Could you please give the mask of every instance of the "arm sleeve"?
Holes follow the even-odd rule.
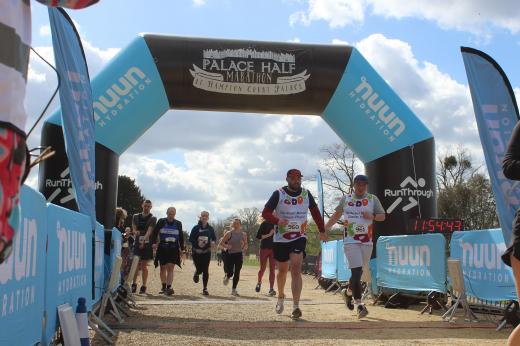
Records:
[[[266,220],[275,225],[277,225],[279,220],[278,219],[278,218],[273,215],[273,212],[276,208],[278,204],[279,198],[279,190],[275,190],[272,195],[266,204],[262,212],[262,217]]]
[[[324,233],[325,231],[324,222],[319,209],[316,205],[312,208],[310,208],[310,211],[313,219],[317,226],[320,233]]]
[[[505,154],[502,167],[503,171],[505,177],[512,180],[520,180],[520,122],[515,125],[508,147],[507,151]]]
[[[161,227],[163,227],[163,224],[162,219],[159,219],[159,220],[155,225],[153,229],[151,239],[152,243],[158,243],[157,238]]]
[[[317,207],[317,205],[313,196],[310,191],[308,191],[309,203],[309,211],[312,208]]]
[[[257,239],[261,240],[262,236],[262,233],[265,222],[262,222],[260,226],[257,231],[256,238]]]
[[[189,242],[193,245],[196,243],[196,239],[198,231],[198,230],[197,226],[194,226],[191,231],[190,234],[189,238]]]
[[[179,230],[179,245],[182,251],[185,251],[184,236],[184,232],[182,230],[182,223],[179,221],[177,225]]]

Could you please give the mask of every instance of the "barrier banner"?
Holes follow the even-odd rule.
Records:
[[[372,258],[369,262],[369,266],[371,277],[371,290],[373,294],[377,294],[379,290],[378,291],[377,278],[377,258]]]
[[[322,256],[321,260],[322,264],[322,277],[328,279],[333,279],[337,278],[337,262],[336,258],[337,254],[337,246],[338,241],[321,242],[321,252]]]
[[[337,243],[337,247],[336,251],[337,251],[336,257],[337,265],[337,277],[338,281],[343,282],[345,282],[349,280],[351,276],[351,271],[348,267],[348,261],[345,255],[344,250],[344,243],[342,240],[338,240]]]
[[[21,190],[21,229],[15,235],[12,254],[8,258],[0,267],[0,345],[32,345],[38,343],[41,338],[41,327],[44,309],[45,259],[45,249],[47,237],[46,210],[46,202],[43,195],[24,185]]]
[[[422,235],[384,236],[379,238],[377,245],[377,285],[382,287],[413,291],[429,291],[446,292],[446,264],[445,239],[443,235],[439,234],[424,234]]]
[[[47,319],[43,337],[44,344],[49,344],[58,324],[57,306],[68,302],[75,309],[79,297],[91,298],[92,292],[92,238],[91,219],[87,216],[49,203],[47,210],[48,245],[46,268],[45,307]]]
[[[450,244],[450,257],[460,259],[464,275],[464,282],[467,295],[471,296],[484,300],[496,301],[517,299],[515,291],[514,278],[511,268],[502,263],[501,256],[506,247],[501,229],[457,232],[453,233]]]
[[[104,289],[104,279],[105,275],[104,270],[104,227],[100,223],[96,223],[95,236],[95,242],[96,246],[95,249],[95,264],[94,269],[95,273],[94,275],[95,285],[95,298],[92,304],[98,302],[102,297]]]
[[[121,256],[122,240],[122,236],[121,232],[117,229],[113,227],[112,234],[112,239],[110,257],[110,266],[108,272],[109,273],[105,272],[106,280],[110,280],[110,277],[112,272],[112,268],[114,268],[115,261],[117,256]]]

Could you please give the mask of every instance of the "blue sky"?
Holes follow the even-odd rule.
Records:
[[[484,165],[459,46],[468,46],[482,50],[494,57],[507,74],[516,93],[520,95],[520,6],[514,1],[461,0],[457,1],[349,0],[290,0],[270,1],[203,0],[145,1],[102,0],[91,8],[68,12],[77,24],[83,40],[91,75],[95,76],[111,58],[141,32],[148,32],[186,36],[330,44],[347,44],[355,46],[434,133],[439,154],[463,145],[469,149],[477,165]],[[300,167],[306,175],[313,175],[323,158],[319,148],[341,141],[319,117],[176,111],[167,113],[120,158],[120,172],[136,179],[144,194],[155,202],[154,211],[161,217],[169,205],[177,206],[179,219],[191,224],[199,210],[208,209],[214,218],[224,218],[240,208],[255,206],[261,208],[274,189],[283,184],[284,174],[289,167]],[[26,103],[29,115],[28,126],[32,124],[55,86],[55,77],[41,62],[31,57],[29,81]],[[46,7],[33,2],[33,46],[42,54],[53,61]],[[34,147],[39,141],[39,128],[29,142]],[[30,182],[35,185],[36,176],[32,175]]]

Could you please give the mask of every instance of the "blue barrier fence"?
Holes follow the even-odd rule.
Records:
[[[445,238],[440,234],[416,235],[380,237],[377,244],[378,258],[371,260],[369,264],[372,280],[372,291],[376,292],[381,288],[387,288],[401,291],[414,292],[434,291],[445,293],[447,280]],[[461,260],[467,295],[483,301],[494,302],[512,300],[517,300],[515,291],[513,274],[511,269],[503,264],[500,257],[506,247],[500,229],[469,231],[453,233],[450,244],[450,256]],[[343,276],[344,271],[350,273],[346,265],[342,263],[343,251],[342,241],[333,241],[322,244],[323,277],[345,281]]]
[[[467,295],[484,300],[494,301],[507,300],[517,300],[514,282],[514,277],[511,268],[505,265],[501,259],[501,255],[506,248],[503,237],[502,231],[498,228],[493,230],[487,230],[467,232],[457,232],[453,234],[450,244],[451,253],[451,257],[460,259],[464,275],[465,286]]]
[[[445,239],[443,235],[439,234],[426,234],[422,235],[384,236],[379,238],[377,244],[377,252],[378,256],[377,267],[377,282],[378,286],[389,288],[402,289],[412,291],[429,291],[446,292],[446,264]]]
[[[89,218],[82,214],[47,203],[41,194],[24,185],[21,191],[22,222],[20,231],[15,236],[12,255],[0,267],[0,345],[33,345],[40,342],[45,345],[49,344],[59,324],[57,306],[68,302],[75,309],[78,297],[86,297],[88,304],[88,308],[101,299],[104,274],[104,253],[103,248],[104,234],[103,225],[97,224],[95,232],[95,260],[93,269],[92,262],[93,247],[91,223]],[[92,300],[92,270],[94,270],[94,279],[96,283],[95,298]],[[121,242],[116,240],[113,253],[121,254]]]
[[[321,262],[322,260],[322,277],[329,279],[336,279],[341,282],[345,282],[350,279],[351,273],[348,267],[348,261],[344,255],[343,244],[343,240],[336,240],[322,243],[321,256],[322,254]]]

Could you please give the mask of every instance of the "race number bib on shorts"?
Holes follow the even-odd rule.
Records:
[[[198,246],[201,248],[203,248],[208,244],[209,238],[208,236],[199,236],[198,239]]]
[[[139,236],[139,242],[142,243],[148,243],[148,241],[145,241],[145,236]]]
[[[295,232],[300,233],[301,229],[301,224],[297,222],[289,222],[288,225],[284,226],[280,226],[278,227],[278,231],[280,234],[289,233]]]

